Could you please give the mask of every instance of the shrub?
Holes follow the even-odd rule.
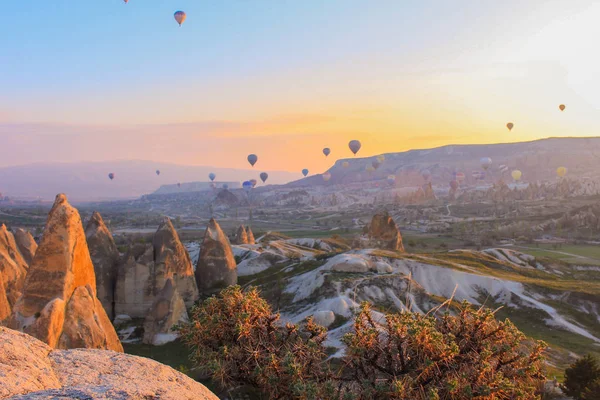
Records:
[[[581,398],[583,400],[596,400],[600,399],[600,378],[599,378],[595,380],[589,385],[586,388],[582,393]]]
[[[600,364],[596,358],[590,354],[589,354],[574,362],[565,372],[565,380],[561,388],[565,394],[578,400],[583,399],[582,394],[592,383],[594,381],[600,379]]]
[[[373,312],[368,304],[364,304],[355,319],[353,331],[342,339],[347,348],[345,357],[330,364],[325,346],[326,329],[315,324],[310,317],[303,325],[281,324],[278,316],[254,288],[244,293],[238,286],[228,288],[194,308],[190,322],[178,328],[184,341],[191,350],[191,357],[196,366],[223,388],[230,389],[245,385],[259,389],[270,399],[376,400],[391,399],[429,400],[434,399],[516,399],[527,400],[537,398],[536,389],[545,378],[541,372],[543,343],[530,344],[522,333],[509,321],[497,321],[492,311],[482,308],[475,309],[467,303],[460,304],[456,315],[445,314],[438,318],[432,313],[426,315],[408,312],[386,315]],[[338,370],[332,372],[334,364]]]

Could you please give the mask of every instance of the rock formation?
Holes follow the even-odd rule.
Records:
[[[394,220],[387,212],[375,214],[369,226],[368,234],[371,246],[384,249],[404,251],[401,234]]]
[[[255,238],[252,231],[250,226],[249,225],[246,229],[247,240],[247,244],[254,244],[256,243]]]
[[[100,214],[96,212],[94,212],[85,229],[86,238],[90,254],[94,267],[96,279],[97,295],[110,319],[114,319],[114,293],[116,285],[117,274],[119,257],[119,253],[112,235],[106,226]]]
[[[151,359],[108,351],[99,351],[88,349],[66,350],[55,350],[33,337],[0,326],[0,398],[6,398],[23,400],[62,399],[152,399],[175,400],[185,399],[192,400],[219,400],[207,388],[187,376]]]
[[[32,264],[29,268],[21,296],[14,306],[9,325],[39,339],[54,348],[70,348],[81,347],[124,351],[113,327],[96,295],[96,282],[93,264],[89,253],[81,220],[78,212],[68,202],[65,194],[59,194],[49,214],[44,233]]]
[[[154,252],[154,261],[156,270],[161,271],[165,278],[172,276],[178,291],[187,306],[191,307],[198,298],[198,290],[195,280],[193,266],[189,255],[185,248],[181,242],[178,235],[169,218],[165,217],[154,236],[153,240]],[[164,281],[160,281],[157,286],[159,290],[163,288],[165,283]]]
[[[32,236],[29,232],[19,228],[15,231],[14,235],[17,246],[27,264],[31,265],[34,256],[37,249],[37,244]]]
[[[162,288],[157,288],[156,281],[166,279],[163,277],[156,277],[156,270],[154,264],[154,250],[152,244],[138,244],[133,245],[126,254],[119,266],[114,298],[115,300],[115,315],[124,314],[134,318],[144,318],[152,305],[156,294]]]
[[[3,286],[0,290],[0,322],[7,318],[6,314],[10,312],[21,295],[25,281],[28,269],[28,265],[18,249],[15,239],[12,233],[7,229],[5,225],[0,225],[0,286]]]
[[[206,230],[195,274],[198,287],[202,292],[209,292],[214,289],[236,284],[237,282],[237,271],[236,264],[229,241],[215,220],[212,217]]]
[[[136,244],[131,247],[119,266],[115,294],[115,315],[124,314],[134,318],[145,318],[159,293],[165,286],[167,280],[171,278],[186,306],[190,307],[198,298],[198,290],[190,257],[185,248],[179,239],[178,235],[169,219],[165,218],[154,235],[152,244]]]
[[[186,322],[188,317],[185,304],[176,287],[171,277],[166,282],[164,287],[156,297],[150,310],[144,322],[144,335],[143,342],[147,344],[159,345],[176,338],[177,334],[172,329],[173,326],[181,322]]]
[[[235,241],[235,244],[248,244],[248,239],[246,230],[244,226],[245,225],[240,225],[237,230]]]

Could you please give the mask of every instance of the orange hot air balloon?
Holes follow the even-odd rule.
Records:
[[[564,111],[566,107],[564,104],[560,104],[559,107],[560,111]]]
[[[506,124],[506,126],[510,132],[513,129],[514,125],[512,122],[510,122]]]
[[[180,26],[183,24],[186,19],[187,16],[185,12],[181,11],[177,11],[174,13],[174,17],[177,22],[179,25]]]

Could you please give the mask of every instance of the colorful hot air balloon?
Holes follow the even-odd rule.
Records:
[[[253,188],[256,186],[257,182],[257,180],[255,179],[251,179],[250,182],[251,183]]]
[[[183,24],[187,17],[185,12],[181,11],[177,11],[174,13],[174,17],[175,19],[179,25],[180,26]]]
[[[214,181],[216,177],[216,174],[211,172],[208,176],[211,181]]]
[[[492,165],[492,159],[488,157],[484,157],[480,159],[480,162],[483,169],[486,170]]]
[[[519,170],[513,170],[511,174],[513,180],[518,181],[520,180],[522,176],[522,172]]]
[[[567,168],[563,167],[558,167],[560,168],[557,168],[556,172],[559,178],[560,176],[561,178],[565,176],[567,172]]]
[[[380,164],[384,162],[385,160],[385,156],[383,155],[379,155],[377,156],[377,160],[378,160]]]
[[[343,168],[347,168],[349,167],[349,163],[348,161],[344,161],[342,164]]]
[[[457,190],[457,189],[459,186],[459,184],[457,180],[451,180],[453,181],[449,181],[451,182],[449,183],[452,190]]]
[[[260,179],[261,179],[264,184],[268,178],[268,173],[264,172],[263,171],[260,175]]]
[[[396,176],[394,175],[389,175],[388,174],[387,179],[388,184],[392,185],[395,184],[396,178]]]
[[[361,147],[361,145],[360,141],[356,140],[353,140],[349,142],[349,147],[355,156],[360,149]]]
[[[560,111],[564,111],[566,107],[564,104],[560,104],[559,107]]]
[[[156,175],[159,176],[160,174],[160,170],[156,170]]]
[[[328,172],[324,172],[326,173],[322,174],[322,179],[326,182],[330,180],[331,176],[332,175]]]
[[[506,124],[506,126],[510,132],[513,129],[514,125],[512,122],[510,122]]]
[[[454,174],[455,180],[459,182],[459,183],[465,180],[465,174],[461,172],[458,172]]]
[[[122,0],[125,2],[123,3],[128,3],[129,0]]]
[[[308,175],[309,171],[308,169],[304,169],[301,171],[303,175],[304,176],[306,177]]]
[[[252,165],[250,166],[254,166],[258,159],[258,157],[254,154],[249,154],[247,158],[248,162]]]
[[[253,187],[252,182],[250,181],[244,181],[242,185],[243,189],[248,193]]]
[[[331,151],[330,149],[326,147],[327,148],[325,148],[322,150],[324,155],[327,157],[330,153]]]
[[[110,180],[113,180],[115,176],[115,174],[113,173],[109,173],[108,176]]]

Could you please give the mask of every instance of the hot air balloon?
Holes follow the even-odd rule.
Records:
[[[396,176],[394,175],[389,175],[388,174],[387,179],[388,184],[392,185],[394,184],[396,180]]]
[[[242,185],[243,189],[248,193],[253,187],[252,182],[250,181],[244,181]]]
[[[260,179],[261,179],[264,184],[268,178],[268,173],[264,172],[263,171],[260,175]]]
[[[560,168],[557,168],[556,172],[559,178],[560,176],[561,178],[565,176],[567,172],[567,168],[563,167],[558,167]]]
[[[115,176],[115,174],[113,173],[109,173],[108,176],[110,180],[113,180]]]
[[[325,182],[329,181],[331,177],[331,174],[329,172],[327,172],[323,174],[322,173],[322,177]]]
[[[347,168],[349,167],[349,163],[348,161],[344,161],[342,164],[343,168]]]
[[[367,165],[365,169],[367,172],[371,173],[375,171],[375,168],[371,165]]]
[[[360,149],[361,147],[361,145],[360,141],[356,140],[353,140],[349,142],[349,147],[355,156]]]
[[[513,170],[511,174],[513,180],[518,181],[521,179],[522,173],[520,170]]]
[[[480,159],[480,162],[483,169],[486,170],[492,165],[492,159],[488,157],[484,157]]]
[[[229,186],[227,185],[229,184],[223,184],[222,187],[223,189],[227,190]]]
[[[186,18],[187,17],[185,12],[181,11],[177,11],[174,13],[174,17],[177,22],[179,25],[180,26],[183,24]]]
[[[380,162],[378,160],[374,160],[372,163],[372,165],[374,169],[378,169],[380,165]]]
[[[379,163],[383,163],[385,160],[385,156],[383,155],[379,155],[378,154],[377,159],[379,162]]]
[[[216,174],[211,172],[208,176],[211,181],[214,181],[215,177],[216,179]]]
[[[451,182],[449,183],[452,190],[457,190],[457,189],[459,186],[459,184],[457,180],[451,180],[453,181],[449,181]]]
[[[430,179],[431,175],[431,173],[430,171],[426,169],[427,170],[423,170],[421,173],[422,176],[426,181]]]
[[[513,129],[514,125],[512,122],[510,122],[506,124],[506,126],[510,132]]]
[[[159,176],[160,174],[160,170],[156,170],[156,175]]]
[[[327,157],[330,153],[331,151],[330,149],[326,147],[327,148],[325,148],[322,150],[324,155]]]
[[[564,104],[560,104],[559,107],[560,111],[564,111],[566,107]]]
[[[125,2],[123,3],[128,3],[129,0],[122,0]]]
[[[255,179],[251,179],[250,182],[251,183],[253,188],[256,186],[257,182],[257,180]]]
[[[454,174],[455,180],[460,183],[460,182],[464,181],[465,177],[465,174],[461,172],[458,172]]]
[[[249,154],[247,158],[248,162],[252,165],[250,166],[254,166],[258,159],[258,157],[254,154]]]
[[[306,177],[308,175],[309,171],[308,169],[304,169],[301,171],[303,175],[304,176]]]

